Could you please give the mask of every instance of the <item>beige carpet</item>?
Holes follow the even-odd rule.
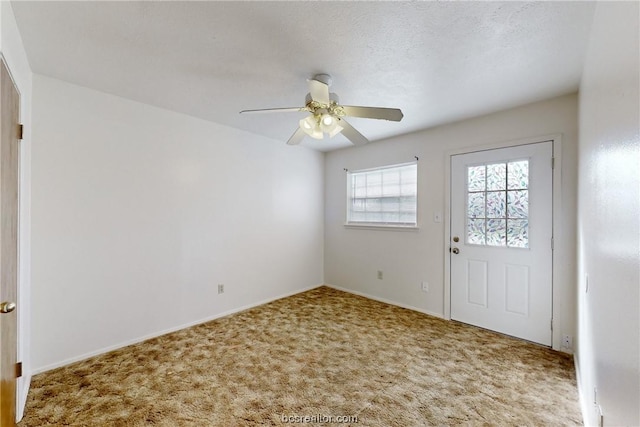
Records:
[[[539,346],[469,326],[443,320],[323,287],[233,315],[34,376],[24,419],[18,426],[219,426],[302,425],[304,415],[316,425],[400,426],[481,425],[557,426],[581,424],[574,369],[571,357]],[[342,417],[357,417],[357,422],[343,423]]]

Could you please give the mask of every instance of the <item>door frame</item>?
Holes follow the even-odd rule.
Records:
[[[444,240],[444,316],[445,320],[451,320],[451,259],[449,250],[451,239],[451,166],[452,156],[471,153],[519,146],[552,141],[552,155],[554,159],[554,167],[552,171],[552,234],[554,241],[554,245],[557,249],[557,237],[563,235],[561,231],[562,193],[561,195],[562,160],[561,156],[562,150],[562,134],[552,134],[541,136],[461,148],[447,151],[445,155],[445,187]],[[560,291],[558,284],[558,272],[556,266],[560,265],[559,251],[554,249],[552,253],[552,317],[553,321],[552,334],[552,348],[560,351],[562,325],[560,324],[562,317],[560,311]]]
[[[21,362],[21,348],[22,342],[25,338],[21,333],[22,321],[24,317],[21,305],[23,301],[21,274],[22,267],[21,260],[22,220],[22,163],[23,159],[22,148],[22,137],[16,134],[17,151],[16,166],[17,170],[16,193],[17,197],[16,202],[16,266],[15,301],[17,304],[15,339],[15,363]],[[3,52],[0,52],[0,62],[7,72],[7,76],[16,92],[18,105],[17,112],[17,119],[14,132],[18,131],[17,125],[21,124],[22,112],[22,95]],[[15,417],[12,426],[21,418],[21,413],[23,408],[20,402],[21,387],[21,378],[24,379],[24,375],[15,378],[15,392],[13,398],[13,413]]]

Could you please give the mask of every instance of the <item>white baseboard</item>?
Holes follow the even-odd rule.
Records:
[[[364,297],[373,300],[396,306],[418,312],[439,318],[444,319],[443,313],[437,313],[429,311],[424,309],[383,298],[350,289],[337,286],[330,284],[325,284],[325,286],[341,291]]]
[[[128,346],[194,326],[205,323],[259,306],[284,298],[308,291],[325,285],[319,284],[280,295],[219,313],[212,316],[153,333],[93,351],[39,368],[33,369],[32,375],[38,374],[90,358],[102,354]]]

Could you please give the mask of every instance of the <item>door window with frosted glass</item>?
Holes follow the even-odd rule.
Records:
[[[467,166],[467,211],[466,244],[500,247],[529,248],[529,243],[528,233],[529,223],[529,160],[520,160],[509,162]]]

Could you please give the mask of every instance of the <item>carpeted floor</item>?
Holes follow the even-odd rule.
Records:
[[[213,426],[300,425],[306,415],[310,424],[321,425],[398,426],[486,425],[551,426],[582,424],[572,358],[539,346],[466,325],[450,322],[328,288],[322,287],[237,314],[128,347],[34,376],[25,415],[19,426]]]

